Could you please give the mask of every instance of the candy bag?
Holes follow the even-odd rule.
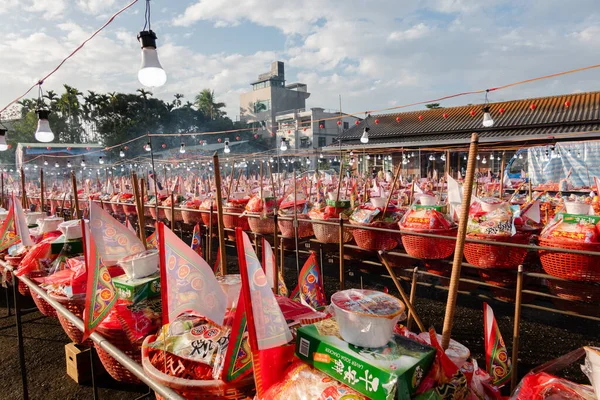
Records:
[[[131,343],[141,343],[145,337],[156,332],[161,325],[162,319],[162,303],[160,297],[145,299],[134,304],[128,302],[121,299],[117,300],[116,307],[118,318]]]

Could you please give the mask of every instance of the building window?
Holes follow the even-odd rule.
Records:
[[[344,130],[349,129],[349,122],[343,122],[343,128]]]
[[[308,146],[308,137],[301,137],[300,140],[300,147],[303,148],[307,148]]]
[[[326,137],[319,137],[318,140],[318,147],[322,147],[326,146]]]
[[[265,112],[270,110],[271,108],[271,100],[260,100],[255,102],[254,107],[254,113]]]

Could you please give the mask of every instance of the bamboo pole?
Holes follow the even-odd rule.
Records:
[[[390,189],[390,194],[389,192],[383,212],[381,215],[381,220],[384,220],[390,202],[393,195],[398,178],[401,171],[401,163],[397,169],[393,182],[393,183]]]
[[[338,205],[339,197],[341,188],[342,180],[342,175],[344,164],[343,159],[340,164],[339,179],[336,197],[336,202],[335,207],[339,206]]]
[[[418,266],[413,269],[411,285],[410,297],[409,299],[410,303],[413,307],[414,308],[416,296],[417,282],[418,270]],[[407,319],[407,330],[412,331],[413,320],[413,316],[410,310]]]
[[[133,188],[136,205],[137,214],[139,231],[138,232],[139,237],[143,244],[145,249],[147,250],[147,247],[145,231],[144,214],[143,203],[143,199],[140,193],[140,188],[138,180],[136,173],[132,172],[131,176]],[[142,179],[142,186],[143,184],[143,177]]]
[[[502,153],[501,170],[499,171],[500,185],[499,196],[501,200],[503,198],[504,186],[504,171],[506,166],[505,163],[506,163],[505,156],[505,152]]]
[[[515,388],[517,383],[518,359],[519,345],[521,308],[522,300],[523,278],[524,278],[523,271],[523,266],[519,265],[518,269],[516,290],[515,305],[514,322],[513,331],[512,354],[511,388],[511,394]]]
[[[170,222],[171,230],[174,231],[175,231],[175,208],[174,204],[175,202],[174,193],[172,190],[170,194],[171,203],[170,207],[171,211],[171,218]]]
[[[23,168],[21,168],[21,203],[24,210],[27,209],[27,201],[25,183],[25,176]]]
[[[406,293],[399,282],[397,277],[388,261],[384,256],[384,252],[380,250],[378,254],[380,260],[387,270],[408,309],[410,313],[413,317],[419,328],[421,332],[425,332],[426,328],[416,312],[414,307]]]
[[[1,192],[1,206],[4,207],[5,203],[5,199],[4,180],[4,174],[3,171],[0,175]]]
[[[472,186],[476,165],[476,157],[478,150],[478,133],[473,133],[471,139],[464,188],[464,195],[462,203],[460,218],[455,249],[447,302],[442,335],[442,348],[447,349],[449,344],[453,324],[456,305],[464,248],[468,218],[467,217],[471,201],[473,186]]]
[[[227,193],[227,197],[228,199],[231,198],[232,191],[233,187],[233,183],[235,178],[235,167],[234,169],[235,162],[234,164],[233,162],[230,176],[230,180]]]
[[[223,275],[227,275],[227,266],[225,242],[224,235],[223,212],[223,208],[222,191],[220,171],[219,158],[216,151],[213,156],[213,165],[215,177],[216,195],[218,226],[219,253],[220,257],[221,268]]]
[[[298,239],[299,231],[298,225],[297,208],[297,178],[296,169],[293,172],[293,177],[294,193],[293,197],[294,201],[294,211],[293,220],[295,248],[295,255],[297,270],[297,275],[300,276],[299,245]],[[261,165],[262,167],[262,162]]]
[[[274,286],[273,290],[275,294],[279,294],[279,285],[277,284],[278,280],[279,269],[279,265],[281,265],[283,269],[283,264],[279,264],[278,251],[279,248],[278,243],[278,231],[277,212],[275,212],[274,219],[273,247],[274,261],[274,268],[277,273],[274,279]],[[274,180],[270,163],[267,163],[268,170],[269,172],[272,189],[274,196],[277,197],[275,189]]]
[[[78,194],[76,178],[75,174],[72,170],[71,175],[74,198],[75,220],[80,218],[79,206],[78,201]]]
[[[45,215],[44,207],[45,199],[44,177],[43,169],[40,168],[40,202],[41,212]]]
[[[345,278],[344,255],[344,221],[341,212],[339,215],[339,232],[338,230],[339,238],[339,276],[340,290],[345,290]]]

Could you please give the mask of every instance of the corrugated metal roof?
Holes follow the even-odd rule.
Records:
[[[391,147],[391,144],[407,147],[412,147],[428,145],[453,144],[459,145],[467,143],[472,132],[480,133],[480,141],[487,142],[521,140],[547,140],[549,135],[556,137],[563,133],[582,133],[600,130],[600,92],[592,92],[492,103],[488,104],[494,123],[494,127],[486,128],[482,126],[483,112],[483,104],[472,105],[380,115],[374,116],[363,121],[340,135],[344,146],[360,145],[359,139],[365,126],[369,126],[369,146]],[[327,148],[339,147],[338,143]]]

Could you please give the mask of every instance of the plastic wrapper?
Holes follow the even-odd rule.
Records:
[[[442,213],[433,208],[421,207],[412,206],[401,220],[399,224],[400,228],[403,229],[425,231],[431,231],[448,230],[454,228],[455,224],[452,222]]]
[[[597,218],[564,214],[559,214],[556,219],[546,226],[539,236],[545,239],[550,239],[559,242],[599,243],[600,235],[600,223]]]
[[[566,380],[545,372],[530,374],[525,376],[510,399],[515,400],[595,400],[596,397],[591,387],[577,384],[573,382]]]
[[[469,218],[467,228],[467,233],[471,233],[498,236],[513,236],[516,232],[513,223],[513,216],[509,204],[498,199],[490,198],[484,198],[477,201],[473,202],[469,210]]]
[[[276,206],[275,198],[271,197],[267,198],[262,198],[258,196],[253,196],[247,203],[245,207],[245,211],[256,213],[262,212],[268,214],[273,212]]]
[[[350,220],[359,224],[369,224],[373,222],[378,218],[379,214],[383,212],[382,209],[371,206],[364,205],[356,208],[350,217]],[[385,224],[395,224],[399,222],[404,215],[406,211],[406,209],[394,207],[388,207],[385,217],[381,222]]]
[[[195,379],[220,379],[230,338],[231,328],[229,322],[223,326],[215,324],[205,319],[185,315],[178,318],[170,324],[163,326],[161,333],[154,342],[147,344],[149,348],[167,352],[181,359],[194,363]],[[152,364],[160,370],[161,366]]]
[[[585,364],[580,367],[584,373],[588,378],[593,385],[596,396],[600,397],[600,348],[588,346],[584,347],[586,354]]]
[[[145,299],[139,302],[131,303],[119,299],[116,304],[116,309],[119,321],[121,324],[129,339],[133,343],[141,343],[145,337],[158,331],[162,320],[162,303],[160,298],[153,298],[151,299]]]
[[[34,245],[21,262],[15,275],[19,276],[26,275],[34,271],[47,271],[50,267],[56,256],[52,255],[51,244],[56,237],[52,237],[41,241],[39,244]]]
[[[364,400],[368,399],[352,389],[333,379],[324,373],[319,371],[300,361],[295,361],[287,370],[284,379],[280,382],[274,385],[264,394],[263,399],[278,400]]]
[[[176,195],[175,197],[174,195],[175,207],[178,207],[178,205],[185,201],[185,197],[180,195]],[[163,200],[161,205],[166,207],[170,207],[172,205],[171,202],[171,197],[169,196],[164,201]]]

